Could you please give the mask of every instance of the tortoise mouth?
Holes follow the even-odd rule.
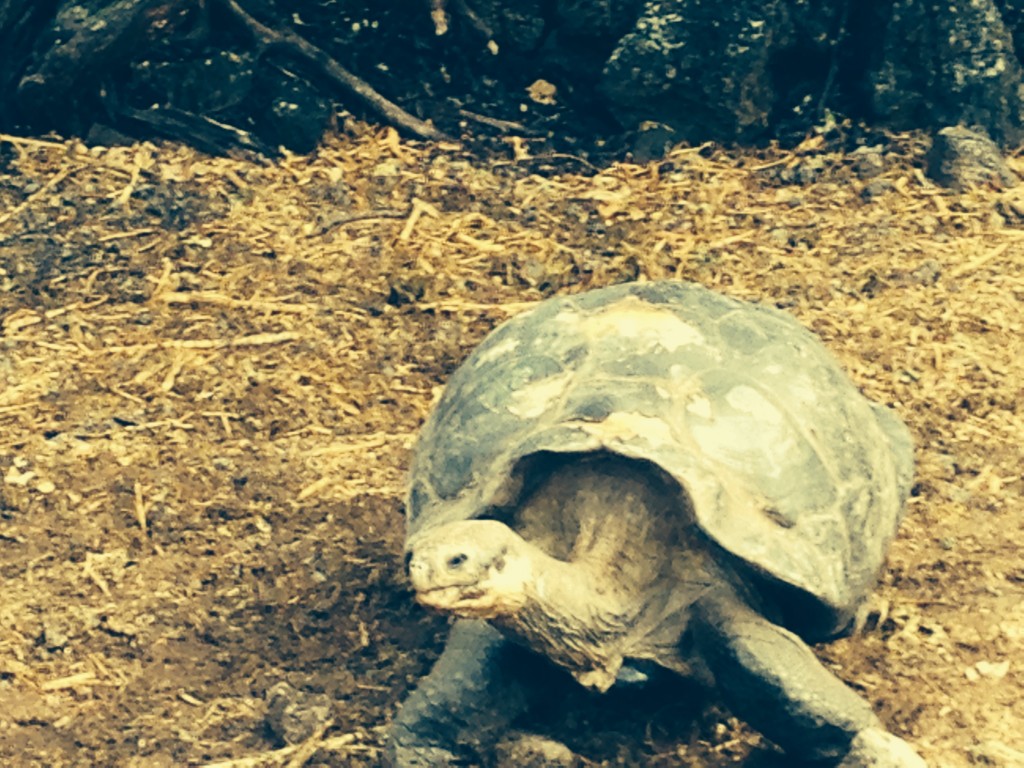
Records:
[[[484,591],[471,584],[464,585],[446,585],[417,590],[416,600],[422,604],[432,607],[450,607],[467,600],[476,600],[483,596]]]
[[[424,607],[453,615],[459,618],[489,619],[503,613],[493,595],[483,589],[469,585],[458,585],[432,588],[416,592],[416,600]]]

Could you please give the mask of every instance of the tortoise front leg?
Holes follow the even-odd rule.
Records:
[[[925,763],[909,744],[886,731],[868,703],[825,668],[804,641],[795,634],[771,622],[747,606],[737,595],[723,589],[705,595],[695,604],[692,625],[698,651],[707,664],[728,707],[793,757],[834,765],[838,768],[927,768]]]
[[[480,763],[477,754],[497,741],[513,720],[528,709],[533,700],[531,683],[544,677],[534,668],[543,662],[526,650],[510,642],[486,622],[473,620],[459,620],[453,626],[445,649],[433,668],[403,704],[390,729],[387,740],[388,760],[396,768],[440,767]]]

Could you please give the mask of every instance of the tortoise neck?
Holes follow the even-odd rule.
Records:
[[[548,657],[571,672],[584,684],[603,691],[611,686],[621,665],[620,640],[628,634],[642,608],[638,600],[629,600],[607,588],[607,575],[598,572],[594,563],[586,560],[567,562],[548,555],[538,548],[528,545],[532,549],[534,578],[528,587],[524,606],[514,615],[496,618],[492,623],[518,642]]]
[[[507,635],[566,669],[584,686],[603,691],[612,686],[625,659],[647,659],[685,675],[700,674],[699,662],[683,651],[694,603],[710,592],[724,591],[739,600],[751,600],[742,580],[727,559],[698,529],[687,494],[661,471],[640,462],[598,455],[563,464],[537,485],[518,506],[513,526],[520,537],[515,556],[528,560],[530,577],[522,585],[518,609],[490,621]]]

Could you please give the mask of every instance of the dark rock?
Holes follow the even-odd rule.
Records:
[[[44,619],[43,624],[43,632],[41,638],[41,643],[47,650],[54,651],[60,650],[69,644],[70,640],[69,634],[66,627],[60,623],[49,619]]]
[[[919,285],[926,286],[931,286],[936,284],[941,276],[942,272],[942,266],[936,259],[928,259],[920,264],[911,274],[913,282]]]
[[[888,179],[876,179],[868,183],[861,192],[862,198],[866,200],[872,200],[883,196],[891,191],[895,187]]]
[[[266,67],[257,75],[253,101],[257,108],[253,110],[254,133],[266,144],[272,147],[284,147],[292,152],[303,153],[312,151],[319,142],[333,111],[329,100],[324,97],[311,82],[284,69]]]
[[[267,728],[280,745],[297,744],[308,739],[327,723],[331,710],[331,698],[324,694],[314,694],[297,690],[287,683],[282,681],[273,686],[267,693],[268,708],[265,722]]]
[[[91,146],[130,146],[138,140],[106,124],[97,122],[92,124],[87,133],[85,139],[87,144]]]
[[[228,51],[220,51],[198,60],[166,61],[145,60],[132,65],[130,87],[133,99],[140,103],[168,103],[188,112],[208,114],[215,114],[240,104],[249,96],[253,85],[254,60],[251,54]]]
[[[959,190],[986,185],[1002,188],[1014,186],[1021,180],[1006,164],[999,149],[993,141],[981,131],[973,130],[960,126],[943,128],[936,135],[927,158],[927,171],[929,176],[943,185]]]
[[[862,146],[850,153],[854,173],[861,179],[870,179],[882,173],[885,167],[884,155],[880,147]]]
[[[770,0],[723,4],[692,0],[648,1],[632,30],[620,39],[604,68],[601,87],[619,121],[628,128],[647,120],[663,122],[675,128],[686,140],[699,141],[711,136],[736,137],[765,131],[776,98],[769,69],[772,50],[790,34],[790,27],[780,11],[781,3]]]
[[[948,0],[940,3],[921,0],[895,0],[886,30],[881,59],[871,77],[873,107],[877,115],[895,128],[914,128],[958,124],[982,126],[999,144],[1015,143],[1022,138],[1022,69],[1015,53],[1011,35],[994,0]]]
[[[671,127],[661,123],[645,122],[639,128],[632,142],[632,158],[635,162],[644,163],[663,158],[671,147],[679,141],[679,137]]]

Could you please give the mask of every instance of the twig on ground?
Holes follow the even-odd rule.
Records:
[[[307,237],[312,238],[319,237],[333,229],[357,222],[370,221],[384,219],[402,219],[408,217],[411,212],[411,207],[400,209],[376,209],[332,217],[315,230],[309,233]]]
[[[459,115],[467,119],[502,131],[508,133],[518,133],[531,136],[542,136],[543,132],[528,127],[520,123],[512,121],[508,121],[483,115],[464,109],[459,109]]]

